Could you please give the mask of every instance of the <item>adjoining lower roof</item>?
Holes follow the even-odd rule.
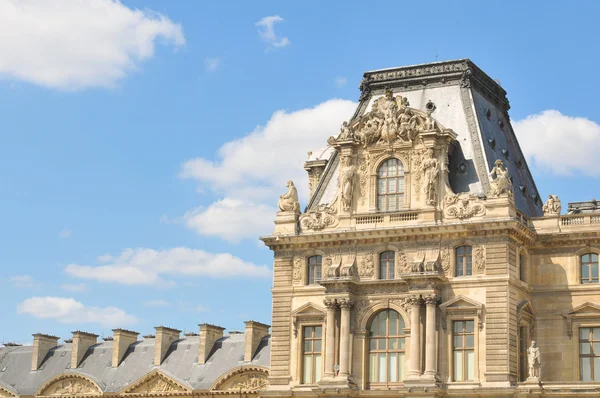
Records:
[[[92,346],[77,369],[70,369],[72,344],[68,343],[51,349],[38,371],[31,371],[33,346],[9,346],[0,348],[0,373],[0,385],[21,395],[33,395],[44,383],[60,374],[69,373],[84,375],[94,381],[105,392],[117,392],[156,369],[193,390],[207,390],[223,374],[242,365],[269,367],[270,359],[270,336],[265,337],[258,346],[256,354],[251,362],[244,362],[245,333],[224,336],[216,342],[211,355],[205,364],[198,365],[199,336],[186,336],[172,344],[164,361],[160,366],[154,366],[154,339],[147,339],[136,342],[130,346],[121,364],[116,368],[112,367],[112,355],[113,341],[105,341]]]
[[[600,213],[600,202],[593,199],[589,201],[579,202],[572,202],[568,204],[567,214],[581,214]]]

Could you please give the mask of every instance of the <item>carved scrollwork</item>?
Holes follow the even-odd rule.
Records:
[[[486,207],[481,203],[476,202],[469,194],[451,194],[446,196],[444,202],[446,206],[444,210],[444,217],[451,219],[457,219],[461,220],[477,216],[482,216],[486,214]]]
[[[300,224],[302,229],[318,231],[330,227],[335,227],[339,222],[339,220],[335,206],[330,206],[326,204],[320,204],[317,208],[306,213],[300,216]]]
[[[478,274],[483,274],[485,271],[486,262],[485,255],[485,248],[482,246],[478,246],[473,249],[473,256],[474,260],[475,268]]]

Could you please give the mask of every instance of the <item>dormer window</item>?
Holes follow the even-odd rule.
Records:
[[[377,201],[377,208],[381,211],[395,211],[402,207],[404,203],[404,193],[405,189],[404,182],[404,169],[402,163],[397,158],[391,158],[382,163],[378,170]]]

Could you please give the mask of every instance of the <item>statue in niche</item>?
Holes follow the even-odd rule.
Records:
[[[340,187],[341,199],[342,207],[344,211],[348,211],[351,209],[354,186],[355,173],[355,168],[352,164],[351,157],[346,155],[342,157],[342,167],[340,179]]]
[[[560,215],[561,211],[561,202],[557,195],[550,195],[549,196],[542,209],[545,216],[550,215]]]
[[[396,140],[396,136],[398,127],[398,116],[399,110],[398,105],[394,99],[393,94],[391,90],[387,90],[385,95],[385,99],[380,106],[380,110],[382,111],[384,119],[381,134],[382,139],[390,145]]]
[[[430,147],[423,156],[423,159],[421,163],[422,171],[424,179],[425,193],[425,200],[427,204],[432,205],[436,205],[437,191],[437,178],[439,174],[439,167],[437,159],[433,157],[434,151]]]
[[[495,165],[492,169],[489,175],[490,179],[491,179],[490,184],[491,188],[490,192],[490,196],[495,197],[499,197],[503,194],[512,194],[512,184],[508,170],[503,164],[502,160],[496,160]]]
[[[539,347],[536,346],[536,342],[532,340],[531,345],[527,350],[529,371],[529,378],[538,379],[538,381],[541,377],[541,367],[540,352]]]
[[[290,179],[286,184],[288,190],[285,194],[281,195],[278,204],[280,211],[289,212],[300,213],[300,207],[298,199],[298,195],[297,190],[293,182]]]

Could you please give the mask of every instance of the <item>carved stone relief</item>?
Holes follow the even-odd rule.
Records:
[[[70,396],[83,395],[97,395],[101,393],[97,386],[85,378],[77,377],[67,377],[56,381],[46,388],[38,395],[43,396],[62,396],[66,395]]]
[[[216,386],[215,390],[226,391],[254,391],[266,388],[269,384],[268,379],[268,375],[266,371],[255,369],[250,370],[246,370],[239,374],[239,370],[227,378]]]
[[[294,282],[298,283],[300,282],[302,278],[304,262],[302,257],[298,256],[294,258],[293,267],[292,278]]]
[[[443,249],[442,249],[440,254],[441,260],[442,269],[445,276],[449,276],[450,272],[451,264],[451,252],[449,248],[445,248]]]
[[[358,276],[362,279],[371,279],[374,275],[374,261],[375,253],[370,253],[363,256],[359,262],[358,269]]]
[[[177,386],[175,383],[168,379],[164,375],[156,374],[150,378],[137,387],[127,391],[127,393],[147,393],[151,394],[162,393],[169,393],[173,392],[184,391],[181,387]]]
[[[228,389],[231,390],[249,390],[253,391],[265,388],[269,385],[268,381],[266,376],[262,375],[249,375],[251,376],[246,376],[244,380],[240,381]]]
[[[444,213],[445,218],[452,219],[457,219],[461,220],[477,216],[483,216],[486,212],[486,208],[483,203],[479,202],[475,199],[470,197],[466,192],[462,194],[453,194],[447,195],[444,201],[445,206]]]
[[[483,274],[485,271],[486,260],[485,257],[485,248],[482,246],[478,246],[473,249],[473,254],[475,269],[478,274]]]
[[[352,206],[352,202],[354,190],[354,182],[356,175],[356,171],[355,167],[352,163],[352,158],[346,155],[342,157],[342,162],[340,171],[339,188],[339,196],[341,199],[342,210],[347,212],[351,210]]]
[[[327,279],[330,279],[339,277],[340,275],[341,257],[337,256],[332,259],[331,257],[326,257],[324,260],[324,268],[326,272],[326,275]]]
[[[301,215],[300,218],[301,229],[319,231],[329,227],[335,227],[339,222],[339,220],[335,206],[331,205],[322,204],[315,209]]]
[[[543,211],[544,216],[555,215],[560,215],[562,206],[561,207],[561,202],[557,195],[550,195],[549,196],[542,209]]]
[[[414,176],[414,193],[416,200],[420,200],[420,194],[423,189],[422,184],[424,180],[422,163],[425,158],[426,149],[418,149],[411,152],[412,165],[412,169],[417,171]]]
[[[410,271],[410,266],[407,259],[406,253],[402,250],[396,250],[395,267],[396,265],[395,274],[395,275],[399,275],[407,273]]]
[[[370,158],[369,153],[365,152],[359,160],[358,174],[359,178],[360,194],[360,204],[364,205],[366,199],[368,194],[368,181],[369,177],[368,173],[370,168]]]

